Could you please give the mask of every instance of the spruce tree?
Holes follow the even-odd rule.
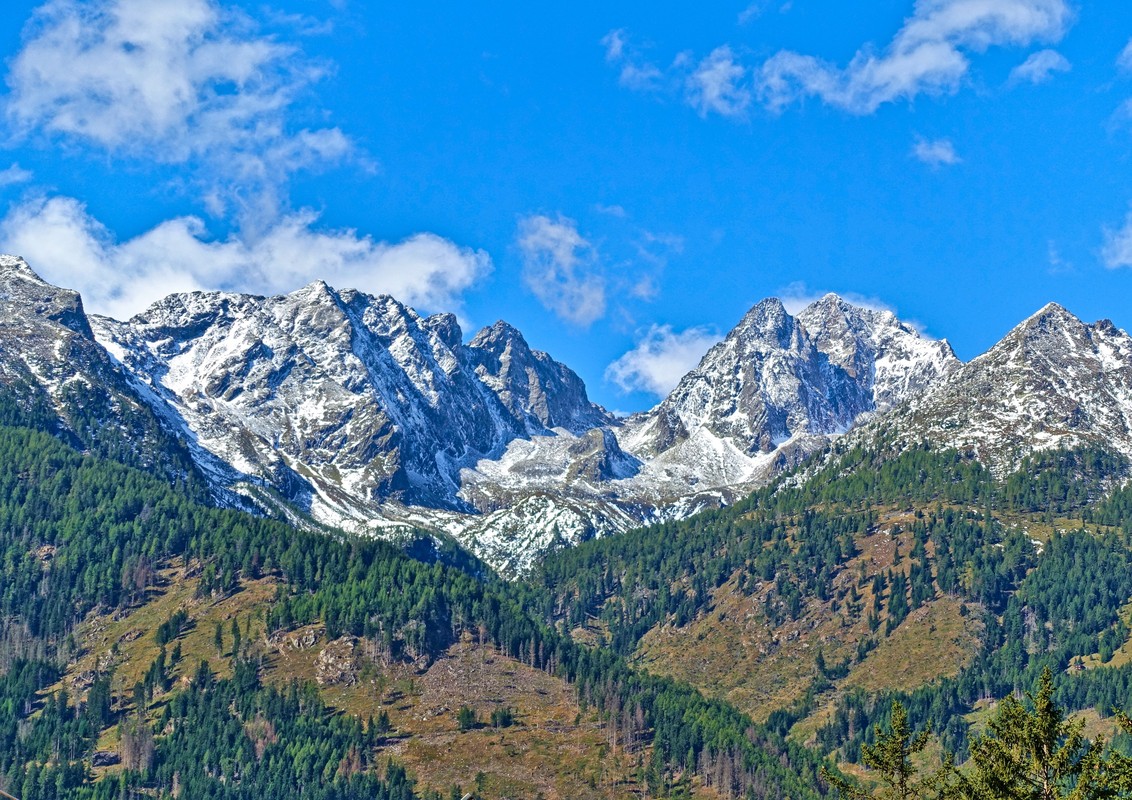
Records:
[[[972,776],[960,778],[960,796],[974,800],[1095,800],[1114,796],[1104,785],[1103,739],[1089,744],[1082,735],[1084,721],[1072,722],[1066,720],[1064,711],[1055,703],[1052,672],[1048,666],[1042,672],[1036,694],[1026,694],[1032,708],[1027,707],[1013,695],[1008,695],[1000,704],[988,726],[989,732],[974,741],[971,748]]]
[[[920,779],[911,761],[912,757],[923,750],[927,743],[930,732],[926,730],[913,735],[905,708],[899,701],[894,701],[891,708],[891,719],[888,731],[876,727],[876,740],[874,744],[865,744],[862,749],[862,762],[875,773],[882,786],[877,793],[866,790],[838,775],[833,774],[823,769],[823,777],[845,797],[861,800],[868,798],[882,798],[886,800],[909,800],[927,797],[928,781]]]

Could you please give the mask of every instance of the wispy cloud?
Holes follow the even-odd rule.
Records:
[[[934,167],[959,164],[962,160],[957,153],[952,142],[948,138],[932,139],[926,139],[921,137],[916,140],[912,148],[912,155],[920,161]]]
[[[1051,239],[1047,242],[1048,274],[1053,275],[1058,275],[1071,274],[1076,272],[1073,264],[1065,260],[1057,246],[1056,242]]]
[[[627,32],[623,29],[614,29],[599,41],[605,49],[605,60],[619,69],[618,83],[625,88],[637,91],[652,91],[660,89],[664,81],[664,73],[659,67],[643,58],[630,41]]]
[[[9,167],[0,171],[0,188],[30,182],[34,176],[31,171],[21,168],[18,163],[14,163]]]
[[[327,76],[329,65],[305,57],[297,47],[261,33],[248,15],[210,0],[182,0],[176,3],[155,3],[150,0],[49,0],[37,9],[24,32],[22,49],[10,60],[4,112],[16,135],[57,139],[145,162],[184,165],[215,202],[276,205],[281,186],[294,171],[336,163],[356,151],[353,143],[338,127],[304,126],[293,119],[309,87]]]
[[[1117,58],[1117,65],[1121,70],[1132,72],[1132,39],[1130,39]]]
[[[683,376],[697,365],[707,351],[722,338],[717,332],[705,327],[695,327],[677,332],[669,325],[652,325],[642,336],[635,347],[610,364],[605,371],[605,377],[624,391],[643,391],[658,397],[664,397],[675,387]]]
[[[1009,83],[1029,82],[1036,85],[1043,83],[1051,79],[1055,73],[1071,71],[1072,67],[1071,63],[1060,53],[1052,49],[1046,49],[1031,54],[1024,62],[1013,69],[1010,74]]]
[[[459,310],[461,295],[491,270],[489,255],[424,232],[397,243],[380,242],[351,230],[315,230],[316,215],[308,210],[287,215],[253,241],[233,236],[223,240],[209,239],[203,220],[190,216],[168,220],[134,238],[120,242],[77,199],[56,196],[19,205],[0,224],[0,251],[22,254],[47,280],[80,290],[89,309],[120,318],[131,316],[172,291],[219,289],[269,294],[293,290],[319,278],[340,288],[353,288],[372,293],[389,293],[406,303],[428,310]]]
[[[1115,229],[1107,227],[1103,228],[1103,245],[1101,251],[1102,262],[1107,268],[1112,269],[1123,267],[1132,267],[1132,210],[1127,215],[1122,226]]]
[[[554,219],[544,215],[533,215],[520,219],[517,240],[523,260],[523,280],[544,307],[570,323],[585,327],[604,316],[606,309],[606,284],[594,246],[579,233],[577,225],[573,220],[560,216]]]
[[[725,117],[740,117],[745,114],[752,98],[750,88],[746,85],[747,69],[738,63],[730,47],[725,45],[715,49],[698,64],[686,82],[688,103],[704,118],[713,112]]]
[[[744,25],[754,20],[763,15],[769,4],[769,0],[756,0],[748,5],[739,13],[738,18],[739,24]]]
[[[1066,0],[918,0],[912,13],[882,53],[866,46],[858,51],[845,68],[813,56],[790,51],[780,51],[765,62],[759,72],[760,99],[772,110],[780,111],[807,96],[814,96],[826,103],[854,114],[870,114],[883,104],[913,98],[922,93],[939,94],[955,92],[970,69],[969,53],[980,53],[992,46],[1008,45],[1025,46],[1037,41],[1057,42],[1071,23],[1072,13]]]
[[[623,206],[617,204],[608,205],[597,202],[594,206],[594,210],[601,214],[620,219],[624,219],[629,215]]]
[[[618,82],[622,87],[636,91],[663,93],[667,95],[682,94],[683,100],[704,118],[712,114],[739,119],[744,116],[752,100],[749,70],[739,62],[729,46],[725,45],[716,48],[705,57],[697,61],[690,52],[681,53],[664,69],[644,57],[632,43],[625,29],[616,29],[609,32],[600,42],[605,49],[605,60],[618,69]]]

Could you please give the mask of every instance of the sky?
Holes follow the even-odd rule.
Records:
[[[6,0],[0,18],[0,251],[21,254],[47,280],[80,290],[90,310],[125,319],[170,292],[213,288],[273,295],[322,279],[339,288],[389,293],[423,313],[455,312],[467,336],[502,317],[583,377],[594,400],[622,413],[651,407],[758,300],[778,295],[792,310],[829,291],[894,312],[970,360],[1047,302],[1057,301],[1087,322],[1106,317],[1127,331],[1132,321],[1132,5],[1062,0],[766,0],[706,3],[362,3],[357,0],[294,0],[242,3],[214,0]]]

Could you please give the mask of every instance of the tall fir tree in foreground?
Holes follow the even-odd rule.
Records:
[[[1053,673],[1047,666],[1039,679],[1036,692],[1026,694],[1027,703],[1010,694],[1000,702],[984,734],[973,740],[969,762],[961,768],[954,766],[954,758],[948,753],[940,770],[924,776],[912,761],[928,745],[929,730],[914,734],[903,705],[894,701],[888,730],[876,729],[876,742],[863,746],[862,759],[877,787],[871,789],[827,771],[823,776],[842,797],[857,800],[1023,800],[1111,800],[1132,799],[1132,759],[1114,751],[1107,751],[1103,737],[1090,742],[1083,735],[1084,721],[1068,721],[1064,710],[1054,701]],[[1132,718],[1117,713],[1117,721],[1124,732],[1132,734]]]

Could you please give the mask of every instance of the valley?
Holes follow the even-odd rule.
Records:
[[[308,797],[445,798],[830,798],[846,776],[871,784],[868,755],[900,707],[916,731],[932,731],[923,762],[974,770],[991,718],[1041,681],[1065,711],[1122,754],[1132,743],[1121,722],[1132,694],[1132,338],[1104,321],[1090,325],[1049,304],[969,364],[892,316],[827,295],[793,316],[776,299],[758,303],[653,410],[620,420],[589,401],[581,379],[501,322],[466,339],[451,315],[423,317],[395,300],[317,285],[277,298],[204,292],[171,296],[128,322],[86,316],[78,294],[46,284],[19,258],[0,259],[0,572],[0,787],[26,800],[132,796],[252,798],[297,783]]]

